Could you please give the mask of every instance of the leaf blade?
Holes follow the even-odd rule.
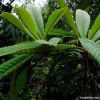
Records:
[[[98,41],[96,40],[100,39],[100,28],[95,34],[92,39],[94,41]]]
[[[18,27],[20,30],[26,33],[28,32],[24,29],[24,28],[20,21],[13,15],[7,12],[5,12],[0,15],[0,16],[4,18],[10,22],[11,23]]]
[[[45,35],[46,36],[49,32],[60,19],[65,13],[66,12],[65,8],[60,8],[62,9],[59,9],[53,12],[49,17],[46,24]]]
[[[77,46],[73,45],[62,44],[58,44],[54,49],[56,51],[69,50],[73,50],[77,49]]]
[[[32,55],[27,54],[23,54],[21,55],[20,55],[9,60],[0,65],[0,80],[6,76],[13,72],[17,69],[22,65],[23,65],[23,63],[30,59],[32,56]]]
[[[89,33],[88,38],[91,39],[93,37],[100,27],[100,14],[99,14],[96,19],[92,27],[92,28]]]
[[[91,40],[86,39],[82,38],[79,39],[82,45],[87,51],[88,52],[96,59],[99,64],[100,64],[100,45],[97,43]]]
[[[18,44],[10,46],[0,48],[0,56],[2,56],[10,54],[23,50],[30,49],[34,49],[42,45],[40,44],[39,44],[33,41],[29,42],[25,42]]]
[[[27,7],[27,9],[33,18],[38,32],[38,36],[39,35],[41,39],[44,39],[43,32],[44,34],[44,25],[42,15],[39,8],[32,4],[28,4]]]
[[[65,8],[64,7],[66,8],[66,13],[65,14],[66,20],[69,25],[73,30],[76,36],[79,37],[79,35],[75,22],[74,24],[74,19],[72,14],[71,13],[70,8],[69,10],[68,5],[65,0],[56,0],[58,4],[59,4],[61,8]]]
[[[20,91],[24,86],[28,79],[28,74],[29,68],[30,67],[26,66],[22,69],[24,70],[20,69],[22,70],[18,70],[21,72],[16,71],[13,76],[12,82],[11,82],[9,96],[10,100],[16,100],[17,98],[17,96]]]
[[[84,11],[79,9],[77,10],[76,11],[76,21],[77,27],[79,31],[80,35],[82,38],[86,38],[87,37],[87,33],[89,28],[90,22],[90,16],[88,15],[89,14]]]
[[[48,35],[52,35],[63,36],[74,36],[76,35],[72,32],[68,32],[64,30],[55,28],[51,29],[51,30],[48,34]]]
[[[31,34],[32,35],[37,39],[40,39],[37,33],[37,29],[36,28],[35,23],[32,17],[26,9],[22,7],[17,7],[19,8],[15,8],[15,12],[16,12],[23,22],[25,26]]]

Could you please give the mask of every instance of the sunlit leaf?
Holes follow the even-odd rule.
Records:
[[[44,37],[43,35],[44,31],[44,25],[42,15],[39,8],[32,4],[28,4],[27,7],[28,12],[30,13],[34,20],[38,33],[38,34],[42,40]]]
[[[18,27],[20,30],[26,33],[27,33],[27,32],[21,22],[13,15],[7,12],[5,12],[0,15],[0,16],[4,18],[10,22],[11,23]]]
[[[86,12],[82,10],[78,9],[77,11],[76,9],[76,22],[78,30],[81,36],[82,37],[86,38],[87,36],[88,31],[90,23],[90,17],[87,12]]]
[[[39,35],[38,37],[36,26],[34,21],[32,17],[26,9],[22,7],[17,7],[19,8],[15,8],[15,10],[16,12],[23,22],[23,23],[28,30],[31,34],[32,35],[37,39],[39,39]]]

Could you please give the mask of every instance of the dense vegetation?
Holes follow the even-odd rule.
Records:
[[[90,0],[79,0],[77,3],[77,0],[67,0],[67,2],[64,0],[50,0],[47,13],[45,9],[43,9],[41,14],[41,10],[33,4],[27,4],[27,6],[17,7],[13,7],[13,12],[3,10],[1,11],[0,18],[1,22],[0,27],[0,100],[80,100],[80,97],[97,97],[97,100],[99,100],[100,90],[100,17],[98,5],[99,0],[93,2]],[[13,15],[14,12],[17,15]],[[95,4],[95,9],[93,4]],[[3,9],[3,6],[0,7]],[[94,10],[96,13],[94,14]]]

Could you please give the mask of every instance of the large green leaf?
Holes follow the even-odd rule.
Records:
[[[74,36],[76,35],[72,32],[68,32],[64,30],[60,29],[53,28],[53,29],[50,30],[52,31],[49,31],[48,35],[52,35],[61,36]]]
[[[91,40],[86,39],[82,38],[80,38],[80,41],[82,45],[87,51],[88,52],[96,59],[99,64],[100,64],[100,45],[97,43]]]
[[[99,14],[96,19],[92,27],[92,28],[89,33],[88,38],[91,39],[93,37],[100,27],[100,14]]]
[[[67,22],[72,29],[73,29],[74,33],[76,33],[77,37],[78,35],[78,31],[76,25],[75,25],[73,17],[69,8],[68,7],[67,2],[64,0],[56,0],[62,9],[63,8],[65,7],[66,9],[66,13],[65,14]]]
[[[33,49],[38,47],[42,44],[37,43],[33,41],[29,42],[25,42],[18,44],[10,46],[8,46],[0,48],[0,56],[2,56],[14,53],[24,50],[30,49],[34,50]]]
[[[12,81],[10,86],[10,90],[9,94],[10,100],[17,100],[17,96],[20,91],[24,86],[28,79],[29,66],[24,66],[23,68],[19,70],[14,73]],[[22,71],[22,69],[23,69],[23,70]]]
[[[26,9],[22,7],[17,7],[19,8],[15,8],[15,12],[16,12],[23,22],[25,26],[28,30],[35,38],[36,39],[40,39],[37,33],[37,31],[35,23],[32,17]]]
[[[82,10],[78,9],[77,11],[76,9],[76,22],[78,30],[82,38],[86,38],[87,37],[87,33],[89,28],[90,22],[90,17],[87,12],[86,12]]]
[[[97,41],[99,38],[100,40],[100,28],[95,34],[92,39],[92,40]]]
[[[33,18],[37,29],[39,35],[41,39],[43,39],[44,27],[42,15],[39,8],[32,4],[28,4],[27,7],[27,9]]]
[[[61,8],[63,9],[59,9],[55,11],[50,15],[46,24],[45,37],[49,32],[60,19],[65,13],[66,12],[65,8]]]
[[[0,16],[4,18],[16,26],[22,31],[26,33],[28,33],[23,26],[19,20],[13,15],[7,12],[3,12],[5,13],[0,14]]]
[[[28,54],[27,54],[24,54],[17,56],[7,61],[0,65],[0,79],[1,79],[13,72],[20,67],[28,60],[33,56]]]

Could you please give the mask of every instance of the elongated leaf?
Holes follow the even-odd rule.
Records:
[[[66,12],[65,8],[61,8],[63,9],[59,9],[55,11],[50,15],[46,24],[45,37],[49,32],[60,19],[65,13]]]
[[[99,14],[96,19],[92,27],[92,28],[89,33],[88,38],[91,39],[93,37],[100,27],[100,14]]]
[[[38,47],[42,44],[37,43],[33,41],[31,42],[26,42],[14,45],[0,48],[0,56],[2,56],[10,54],[23,50],[29,49],[33,49]]]
[[[9,96],[10,98],[10,100],[17,100],[17,96],[20,91],[24,86],[28,79],[28,76],[29,66],[26,66],[22,69],[24,70],[18,70],[21,72],[16,71],[18,72],[15,72],[11,83]]]
[[[64,30],[60,29],[53,28],[53,29],[50,30],[52,31],[49,31],[48,35],[52,35],[63,36],[74,36],[76,35],[72,32],[68,32]]]
[[[33,18],[38,32],[38,36],[39,35],[41,39],[44,39],[43,32],[44,34],[44,27],[42,15],[39,8],[32,4],[28,4],[27,7],[27,9]]]
[[[66,4],[66,0],[56,0],[58,4],[59,4],[61,8],[65,8],[64,7],[66,8],[66,13],[65,14],[67,22],[72,29],[73,29],[74,33],[76,33],[77,36],[79,36],[77,28],[74,22],[74,20],[70,10],[68,7],[67,2]]]
[[[86,12],[82,10],[79,10],[79,8],[76,12],[76,22],[78,30],[81,36],[81,37],[86,38],[87,37],[87,33],[89,28],[90,22],[90,17],[87,12]]]
[[[87,51],[88,52],[96,59],[99,64],[100,64],[100,45],[98,43],[94,42],[91,40],[86,39],[82,38],[80,38],[80,41],[82,45]]]
[[[28,32],[24,29],[24,28],[20,21],[13,15],[7,12],[5,12],[0,15],[0,16],[4,18],[10,22],[11,23],[18,27],[20,30],[26,33]]]
[[[56,51],[69,50],[73,50],[77,49],[77,46],[73,45],[62,44],[58,44],[54,49]]]
[[[92,40],[96,41],[96,40],[100,39],[100,28],[95,34],[92,39]]]
[[[15,8],[15,10],[16,12],[23,22],[25,26],[32,35],[37,39],[39,39],[39,37],[37,33],[37,29],[36,28],[35,23],[32,17],[26,9],[22,7],[17,7],[19,8]]]
[[[24,54],[20,55],[7,61],[0,65],[0,79],[1,79],[13,72],[20,67],[28,60],[33,56],[28,54],[27,54]]]

